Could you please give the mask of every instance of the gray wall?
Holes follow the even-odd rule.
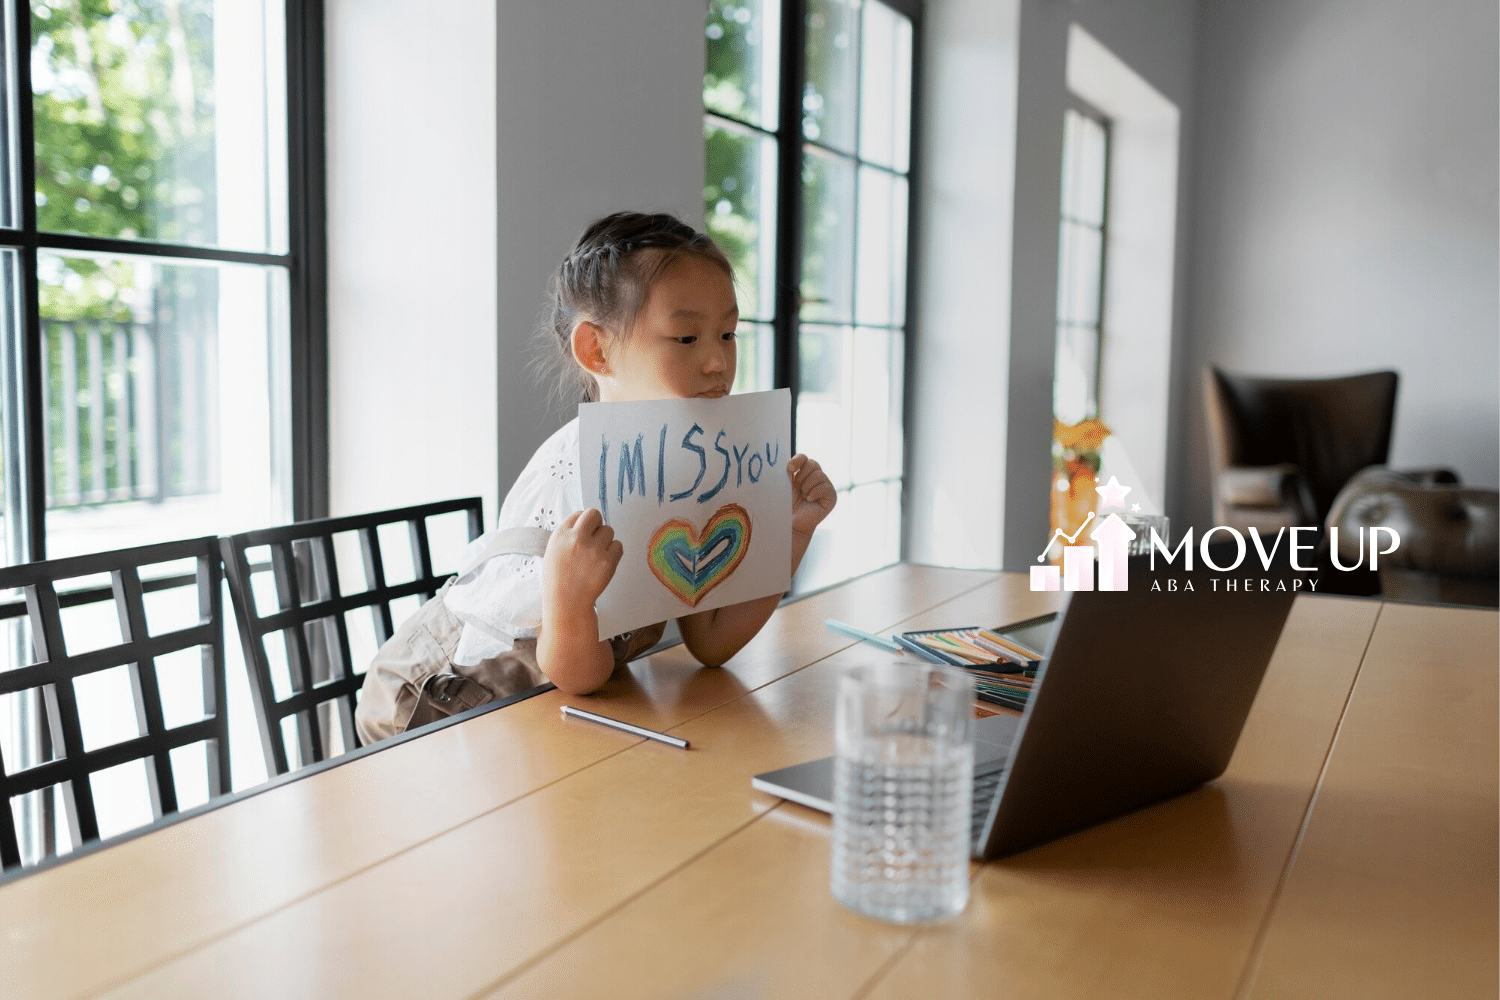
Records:
[[[1180,343],[1186,303],[1184,273],[1187,256],[1187,194],[1192,174],[1191,151],[1196,117],[1193,84],[1197,4],[1191,0],[1075,0],[1023,0],[1020,16],[1011,315],[1009,349],[1008,445],[1006,454],[1004,568],[1018,570],[1029,564],[1049,536],[1049,505],[1061,150],[1064,110],[1067,102],[1066,59],[1068,26],[1075,21],[1179,108],[1181,114],[1176,298],[1174,343]],[[1173,397],[1180,396],[1181,372],[1173,370]],[[1171,504],[1171,479],[1165,504]]]
[[[615,210],[667,210],[701,228],[703,220],[702,82],[705,57],[703,0],[549,0],[545,2],[502,2],[497,18],[497,167],[492,183],[498,184],[498,478],[502,497],[544,438],[573,415],[551,404],[551,387],[535,378],[528,366],[550,276],[587,222]]]
[[[910,330],[905,557],[914,562],[991,569],[1003,562],[1007,382],[1012,222],[1015,140],[1017,37],[1020,0],[931,0],[925,11],[918,113],[916,224],[911,243],[917,288]]]
[[[1188,391],[1177,393],[1177,426],[1188,431],[1172,464],[1180,479],[1172,515],[1202,525],[1210,519],[1206,446],[1196,374],[1209,362],[1240,372],[1309,377],[1391,368],[1402,376],[1391,462],[1397,466],[1449,464],[1473,484],[1496,485],[1500,430],[1497,354],[1497,244],[1497,114],[1497,6],[1490,0],[1210,0],[1201,11],[1199,101]]]

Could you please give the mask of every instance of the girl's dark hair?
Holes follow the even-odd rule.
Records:
[[[551,317],[541,336],[547,348],[542,352],[543,365],[555,371],[565,407],[579,401],[597,400],[598,384],[573,358],[571,338],[575,326],[582,320],[592,321],[619,339],[627,339],[654,282],[680,259],[695,258],[715,265],[733,280],[733,267],[712,239],[668,213],[619,212],[590,223],[553,277]]]

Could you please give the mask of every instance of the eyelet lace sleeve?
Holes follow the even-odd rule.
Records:
[[[536,638],[542,621],[541,558],[532,556],[502,555],[491,559],[475,573],[447,591],[447,607],[465,624],[455,657],[459,664],[473,664],[511,649],[515,640]],[[577,468],[577,419],[566,424],[538,449],[506,497],[495,530],[524,526],[554,530],[570,515],[583,508]],[[493,534],[488,532],[471,544],[464,554],[464,562],[477,556]]]

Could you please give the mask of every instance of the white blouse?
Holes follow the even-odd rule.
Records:
[[[471,578],[449,588],[446,598],[447,607],[465,624],[454,658],[458,665],[472,665],[510,650],[515,640],[536,638],[542,622],[541,558],[522,555],[503,555],[492,558]],[[462,556],[461,565],[478,555],[497,531],[520,527],[540,527],[553,530],[572,513],[584,509],[578,472],[578,424],[576,417],[557,431],[537,450],[508,493],[494,530],[472,541]]]

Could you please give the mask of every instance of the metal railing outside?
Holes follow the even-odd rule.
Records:
[[[215,492],[218,483],[217,426],[217,361],[212,337],[187,336],[146,323],[99,320],[42,320],[46,371],[43,388],[47,427],[46,496],[49,510],[129,500],[153,500]]]

